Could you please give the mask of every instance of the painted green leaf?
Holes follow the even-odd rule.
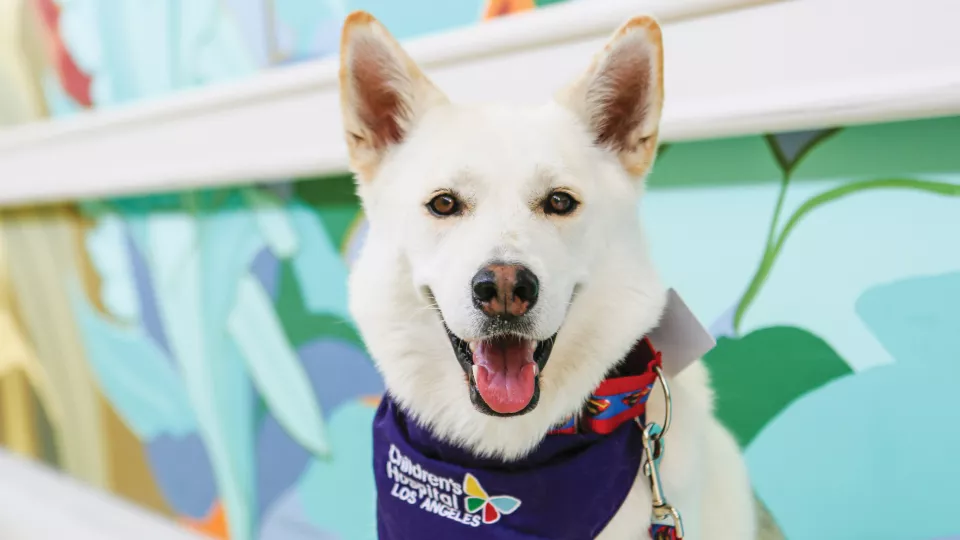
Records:
[[[798,397],[835,379],[852,373],[850,367],[824,340],[805,330],[794,327],[771,327],[755,331],[739,339],[722,337],[718,340],[717,345],[704,359],[712,377],[717,396],[717,416],[733,433],[742,447],[746,447],[767,423]]]
[[[825,179],[865,179],[888,176],[892,174],[905,173],[918,177],[942,174],[960,170],[960,152],[956,151],[957,134],[960,130],[960,116],[945,116],[934,118],[846,127],[826,144],[820,146],[793,170],[794,181],[821,181]]]
[[[319,337],[326,337],[343,339],[361,348],[365,347],[352,323],[337,316],[323,313],[313,313],[306,304],[302,294],[300,284],[293,269],[292,263],[288,261],[281,261],[276,309],[290,342],[294,347],[298,347]]]
[[[248,274],[238,283],[236,304],[228,319],[227,326],[233,338],[241,350],[254,383],[278,421],[295,440],[315,454],[324,455],[329,450],[324,431],[323,418],[307,374],[287,340],[282,327],[273,310],[272,303],[267,293],[256,278]]]
[[[360,212],[360,203],[352,175],[342,175],[333,177],[298,182],[293,185],[297,198],[306,203],[317,215],[322,223],[323,229],[332,243],[337,246],[341,245]]]
[[[655,166],[647,180],[650,190],[713,186],[727,187],[748,185],[769,184],[781,176],[781,171],[763,136],[752,135],[748,137],[740,137],[717,140],[695,141],[671,144],[668,151],[661,150]]]
[[[486,502],[484,499],[476,497],[467,497],[465,504],[468,513],[474,513],[478,511]]]

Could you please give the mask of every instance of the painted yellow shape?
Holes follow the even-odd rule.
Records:
[[[32,457],[40,457],[39,439],[36,429],[31,386],[52,424],[62,417],[62,408],[51,389],[49,380],[18,320],[14,310],[12,290],[3,255],[3,243],[0,237],[0,387],[2,439],[14,451]],[[40,75],[47,65],[37,13],[29,0],[0,0],[0,126],[24,123],[37,120],[47,114],[40,82]]]
[[[27,343],[32,343],[39,363],[49,379],[50,394],[55,394],[60,401],[62,411],[69,411],[69,418],[59,415],[50,415],[56,436],[61,466],[71,475],[99,487],[109,488],[109,471],[107,447],[99,399],[100,395],[86,359],[80,331],[73,317],[69,301],[69,287],[81,285],[77,240],[81,225],[74,211],[61,206],[4,211],[0,220],[0,232],[5,242],[6,264],[12,291],[16,292],[16,319],[21,322]],[[43,398],[45,391],[38,389],[38,394]]]
[[[39,444],[32,420],[33,416],[33,405],[27,380],[21,372],[11,372],[0,378],[0,424],[3,432],[0,436],[7,449],[21,455],[33,458],[39,457]]]
[[[40,28],[30,2],[26,0],[0,0],[0,125],[18,124],[34,120],[45,115],[46,109],[38,75],[46,61],[42,48]]]
[[[62,407],[56,397],[51,391],[49,379],[43,367],[16,320],[13,310],[12,290],[7,269],[3,238],[0,233],[0,392],[3,414],[0,424],[3,428],[3,439],[6,445],[14,451],[30,457],[39,457],[39,447],[29,386],[33,387],[36,394],[52,424],[56,426],[62,418]]]

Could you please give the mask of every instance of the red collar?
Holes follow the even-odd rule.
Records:
[[[559,427],[553,430],[548,434],[570,434],[585,433],[608,434],[612,432],[622,424],[644,416],[646,403],[653,386],[657,380],[657,375],[653,368],[661,366],[661,355],[646,337],[637,342],[621,363],[605,378],[587,400],[580,413],[570,418]]]

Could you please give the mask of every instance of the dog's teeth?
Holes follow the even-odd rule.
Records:
[[[478,379],[478,374],[480,366],[476,365],[472,365],[472,369],[474,380],[475,381],[479,380]]]
[[[534,364],[534,377],[539,376],[540,371],[539,364],[535,363]]]
[[[477,342],[473,341],[472,341],[468,343],[470,348],[471,352],[475,352],[477,347]]]

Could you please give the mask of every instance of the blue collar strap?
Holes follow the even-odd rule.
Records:
[[[661,357],[647,338],[642,338],[634,347],[625,358],[598,387],[586,402],[580,414],[572,417],[549,434],[591,433],[606,434],[611,433],[622,424],[644,418],[646,402],[657,379],[655,368],[661,366]]]

